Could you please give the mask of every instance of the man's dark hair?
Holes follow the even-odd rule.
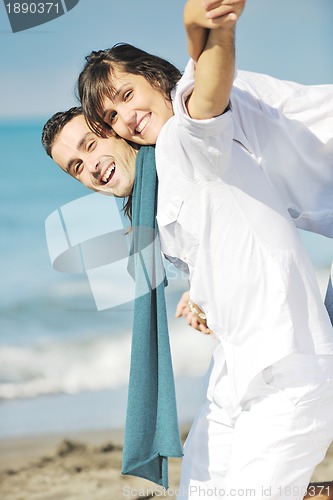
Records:
[[[83,114],[83,111],[81,107],[73,107],[67,111],[55,113],[45,124],[43,128],[41,142],[48,155],[52,158],[52,153],[51,155],[52,148],[58,136],[66,124],[69,122],[75,117]]]
[[[43,128],[41,142],[48,155],[52,158],[52,153],[51,155],[52,148],[57,138],[66,124],[70,122],[74,118],[79,115],[83,115],[83,111],[81,107],[71,107],[68,111],[60,112],[55,113],[45,124]],[[128,197],[124,199],[124,203],[123,208],[124,214],[132,221],[132,192]]]
[[[171,91],[175,86],[181,77],[181,73],[176,67],[166,60],[146,52],[129,44],[121,43],[115,45],[109,49],[91,52],[86,58],[86,63],[79,77],[77,84],[77,92],[80,99],[83,110],[90,128],[97,134],[103,137],[109,135],[111,129],[103,120],[103,102],[106,97],[112,99],[115,94],[115,88],[109,83],[115,68],[124,72],[142,76],[155,88],[164,94],[167,99],[171,100]]]

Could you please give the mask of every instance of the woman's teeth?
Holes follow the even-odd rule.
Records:
[[[145,115],[147,116],[143,118],[136,129],[135,133],[141,133],[142,131],[148,123],[150,119],[150,115]]]

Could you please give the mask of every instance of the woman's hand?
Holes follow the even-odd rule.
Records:
[[[207,326],[205,316],[202,310],[195,304],[191,303],[189,292],[187,291],[183,293],[183,294],[176,308],[176,317],[184,317],[188,324],[198,331],[199,331],[205,334],[212,334],[212,332]]]
[[[184,24],[186,29],[199,28],[213,29],[224,28],[228,29],[233,28],[244,9],[246,0],[187,0],[184,10]]]
[[[246,0],[203,0],[203,7],[205,11],[205,18],[214,21],[215,28],[227,26],[228,24],[232,26],[238,19],[242,13],[245,6]]]

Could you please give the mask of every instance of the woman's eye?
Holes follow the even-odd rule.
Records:
[[[87,148],[88,151],[92,151],[95,147],[96,143],[95,141],[92,141],[88,143]]]
[[[108,120],[109,124],[113,124],[116,118],[117,114],[116,112],[111,112],[113,113],[110,113]]]

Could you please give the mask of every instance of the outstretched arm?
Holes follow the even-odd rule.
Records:
[[[197,61],[206,44],[209,32],[212,22],[206,16],[206,10],[201,0],[188,0],[184,9],[184,22],[187,38],[187,46],[190,57],[195,61]]]
[[[208,19],[202,10],[201,0],[187,0],[184,11],[184,22],[187,32],[192,34],[190,46],[193,41],[204,40],[198,26],[207,23],[203,19],[208,20],[209,29],[204,49],[198,58],[196,66],[195,83],[193,91],[187,102],[187,108],[191,117],[197,119],[207,119],[222,114],[227,107],[234,77],[235,65],[235,29],[236,23],[245,6],[245,0],[223,0],[215,3],[210,0],[206,0],[210,5],[214,4],[215,8],[208,12],[212,12],[215,17]]]

